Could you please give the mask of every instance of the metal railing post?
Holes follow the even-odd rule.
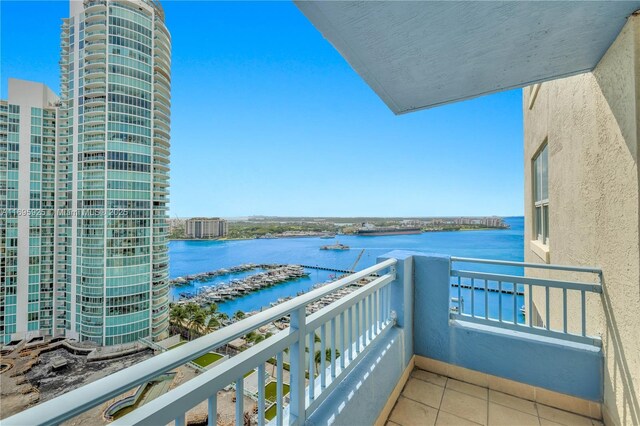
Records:
[[[295,342],[291,347],[290,366],[290,372],[291,376],[290,381],[290,396],[291,394],[290,410],[291,416],[294,424],[303,425],[306,418],[305,395],[305,347],[306,325],[306,307],[302,306],[297,310],[291,313],[290,332],[297,333],[297,338]]]
[[[412,254],[403,252],[392,252],[382,257],[378,258],[378,263],[387,260],[385,259],[393,258],[397,260],[396,264],[391,266],[389,273],[394,276],[394,281],[388,286],[389,290],[389,296],[387,302],[391,313],[396,312],[392,317],[395,326],[403,330],[405,339],[403,363],[406,367],[414,353],[413,330],[413,326],[414,276],[414,263]]]

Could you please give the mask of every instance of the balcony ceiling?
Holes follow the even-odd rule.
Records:
[[[296,5],[382,99],[394,113],[399,114],[436,106],[592,70],[620,32],[628,16],[640,8],[640,1],[600,1],[594,2],[572,1],[541,2],[531,1],[424,1],[420,2],[326,1],[297,1]]]

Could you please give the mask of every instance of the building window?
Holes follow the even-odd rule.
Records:
[[[548,187],[548,146],[546,140],[541,149],[533,159],[533,178],[534,186],[533,190],[534,196],[534,235],[537,240],[544,245],[548,245],[549,239],[549,210]]]

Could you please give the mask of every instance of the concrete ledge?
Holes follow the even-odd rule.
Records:
[[[383,426],[385,425],[390,414],[404,387],[410,376],[415,366],[415,356],[413,356],[410,361],[402,376],[396,385],[393,391],[389,397],[384,407],[375,423],[375,426]]]
[[[603,353],[600,347],[493,327],[461,321],[452,321],[449,326],[450,349],[447,358],[434,358],[457,365],[552,391],[595,402],[601,402],[603,397]]]
[[[543,261],[548,264],[550,263],[550,250],[548,245],[545,245],[536,240],[530,240],[529,245],[529,249],[539,257]]]
[[[414,358],[416,367],[438,374],[483,387],[556,408],[600,420],[602,419],[602,407],[600,403],[572,396],[492,375],[417,355]]]

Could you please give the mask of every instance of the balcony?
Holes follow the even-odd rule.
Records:
[[[265,325],[284,318],[289,327],[204,372],[115,421],[114,425],[167,424],[186,425],[192,408],[206,401],[210,420],[218,416],[218,391],[233,386],[236,393],[251,395],[254,407],[246,407],[244,397],[235,400],[235,424],[243,424],[247,415],[260,426],[266,423],[266,407],[276,407],[272,424],[383,424],[388,420],[400,424],[470,423],[491,424],[539,424],[541,419],[567,424],[598,424],[603,393],[603,358],[600,338],[588,332],[585,300],[595,301],[601,292],[601,273],[600,269],[458,258],[396,250],[378,259],[377,265],[335,281],[124,370],[39,405],[3,421],[5,425],[34,424],[58,424]],[[551,280],[485,272],[487,263],[496,267],[557,269],[585,275],[584,282]],[[565,324],[550,328],[549,312],[535,310],[531,296],[552,294],[561,307],[559,313]],[[276,399],[270,403],[265,395],[266,372],[265,363],[275,359]],[[245,388],[244,374],[257,368],[257,386],[254,393]],[[568,317],[569,304],[578,302],[580,315]],[[316,361],[312,354],[328,354]],[[352,291],[335,294],[350,286]],[[309,314],[312,305],[319,309]],[[524,316],[518,314],[524,304]]]
[[[103,106],[106,100],[106,96],[102,96],[98,97],[86,97],[84,103],[85,107],[98,106]]]
[[[85,49],[85,61],[91,61],[106,58],[105,46],[104,41],[94,41],[90,43],[94,44]],[[103,75],[105,70],[98,69],[86,70],[84,74],[89,74],[88,70],[89,71],[94,71],[99,72],[101,71]]]
[[[106,38],[107,33],[105,29],[106,27],[104,24],[98,23],[91,24],[90,31],[88,27],[85,31],[85,41],[87,42]]]
[[[89,97],[98,96],[102,96],[103,98],[106,92],[106,88],[102,85],[101,86],[88,89],[84,90],[85,100]],[[87,99],[84,104],[88,104],[91,102]]]

